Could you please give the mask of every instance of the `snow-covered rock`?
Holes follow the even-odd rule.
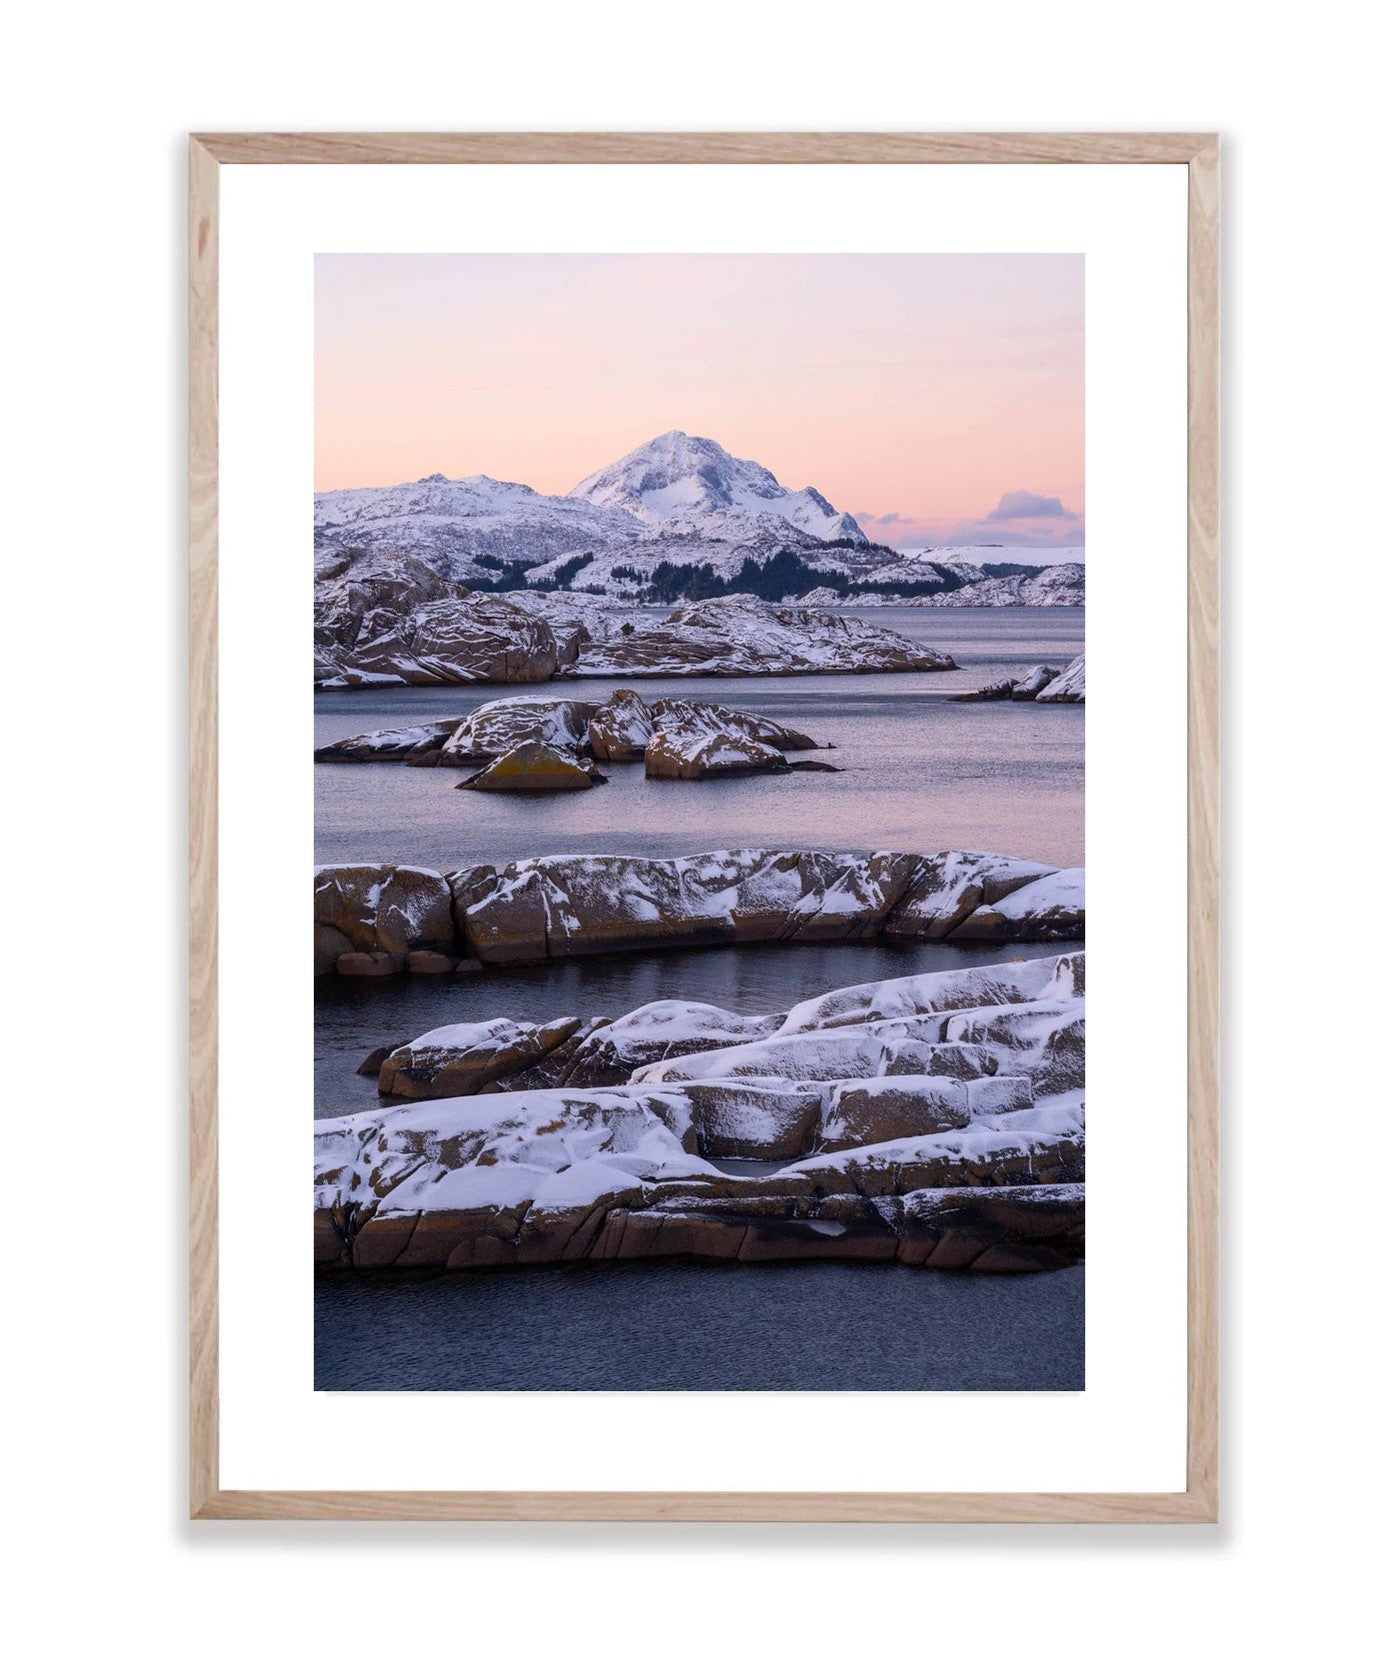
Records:
[[[453,718],[422,725],[410,725],[364,733],[315,749],[314,757],[316,762],[379,762],[402,761],[411,763],[434,764],[439,760],[441,750],[463,723],[463,719]]]
[[[595,758],[604,762],[636,761],[643,757],[654,730],[651,710],[635,690],[619,689],[592,714],[587,731],[588,744]]]
[[[1065,702],[1070,703],[1083,703],[1085,699],[1085,655],[1081,655],[1062,674],[1042,688],[1035,697],[1037,703]]]
[[[316,761],[349,763],[399,761],[425,767],[460,767],[489,764],[520,747],[541,746],[568,757],[590,756],[605,762],[643,759],[649,743],[662,734],[715,745],[734,737],[770,748],[808,749],[817,745],[809,737],[767,717],[705,702],[662,698],[649,705],[634,690],[618,689],[605,703],[512,696],[484,704],[465,717],[356,735],[316,750]]]
[[[958,668],[951,655],[842,614],[772,607],[753,596],[735,595],[683,605],[661,622],[642,625],[631,634],[582,646],[576,661],[564,673],[570,676],[682,675],[769,675],[812,673],[949,670]]]
[[[791,530],[828,540],[844,538],[863,544],[866,536],[852,515],[837,512],[812,486],[796,492],[783,487],[771,473],[756,462],[733,457],[715,441],[675,430],[652,439],[615,462],[583,479],[571,494],[599,507],[621,511],[649,524],[677,532],[744,539],[771,531],[780,536]]]
[[[1003,895],[983,896],[983,902],[958,924],[955,936],[960,940],[987,940],[1004,943],[1012,940],[1081,937],[1085,918],[1085,875],[1083,869],[1067,869],[1044,874]]]
[[[958,1011],[1028,1001],[1048,996],[1065,1000],[1085,994],[1084,958],[1081,953],[958,970],[934,972],[844,987],[794,1005],[773,1032],[780,1035],[922,1017],[938,1017]]]
[[[911,1074],[877,1078],[855,1078],[832,1083],[829,1101],[818,1131],[820,1151],[833,1151],[962,1128],[972,1123],[970,1084],[961,1079],[925,1074]],[[1028,1081],[1023,1081],[1025,1110],[1031,1107]]]
[[[929,596],[924,604],[941,608],[999,606],[1051,607],[1056,606],[1083,607],[1086,601],[1086,573],[1082,564],[1072,562],[1044,567],[1036,575],[988,576],[946,593]]]
[[[377,1069],[380,1096],[402,1099],[443,1098],[511,1087],[513,1081],[566,1046],[577,1047],[585,1027],[579,1018],[563,1018],[541,1025],[499,1017],[484,1021],[453,1024],[426,1033],[389,1053]],[[567,1062],[559,1059],[558,1072],[566,1072]],[[604,1022],[589,1022],[590,1031]]]
[[[976,1044],[993,1049],[999,1068],[1011,1068],[1029,1078],[1036,1099],[1085,1087],[1085,1000],[1045,997],[1020,1003],[982,1008],[951,1015],[944,1025],[947,1041]]]
[[[760,1043],[821,1049],[784,1072],[707,1067],[686,1078],[657,1078],[649,1068],[623,1088],[544,1088],[472,1094],[321,1121],[315,1131],[315,1232],[318,1263],[332,1265],[472,1266],[686,1254],[729,1259],[854,1258],[983,1270],[1033,1270],[1073,1262],[1083,1251],[1082,999],[1063,996],[1063,964],[1035,963],[1036,974],[1019,989],[1042,993],[1015,1003],[881,1019],[893,1042],[910,1020],[991,1044],[1003,1064],[988,1076],[869,1070],[861,1046],[886,1041],[866,1031],[817,1028],[773,1034]],[[385,1058],[380,1088],[411,1096],[455,1078],[477,1091],[497,1073],[530,1079],[588,1065],[578,1042],[609,1029],[566,1019],[543,1027],[497,1019],[437,1030]],[[944,999],[984,994],[974,972],[887,981],[886,1003],[899,1008],[932,979],[944,982]],[[628,1030],[710,1025],[690,1005],[658,1004]],[[780,1163],[769,1176],[733,1175],[721,1163],[733,1157]],[[834,1011],[813,998],[787,1015],[823,1018]]]
[[[952,657],[847,616],[768,606],[753,595],[734,595],[680,607],[663,621],[632,626],[614,615],[582,612],[524,592],[486,593],[451,585],[421,562],[393,557],[334,563],[318,571],[314,631],[315,682],[320,687],[350,687],[408,683],[536,682],[559,676],[704,674],[737,675],[956,669]]]
[[[890,936],[932,939],[961,936],[960,929],[970,915],[984,905],[996,903],[1030,882],[1061,873],[1046,865],[989,853],[954,850],[921,857],[898,904],[893,908],[885,929]]]
[[[887,550],[874,550],[878,563],[863,563],[857,552],[843,563],[826,551],[811,561],[823,569],[843,569],[849,579],[843,588],[824,586],[801,594],[793,604],[851,610],[885,607],[1082,607],[1085,603],[1085,573],[1081,548],[1050,549],[983,546],[933,548],[889,558]]]
[[[561,699],[537,699],[511,696],[484,704],[458,723],[441,748],[439,764],[453,767],[487,763],[520,746],[541,745],[575,756],[581,751],[595,708],[590,704]]]
[[[1009,679],[972,691],[947,694],[947,699],[958,702],[988,702],[1006,700],[1084,703],[1084,656],[1080,655],[1065,671],[1044,664],[1036,665],[1020,679]]]
[[[479,865],[450,875],[383,865],[341,865],[316,871],[316,934],[318,971],[327,971],[342,952],[433,950],[497,965],[648,949],[781,941],[816,942],[890,937],[991,942],[1082,939],[1084,932],[1084,874],[984,853],[854,853],[742,848],[668,859],[583,855],[524,859],[501,866]],[[850,1008],[863,1007],[857,987]]]
[[[1060,669],[1044,664],[1039,664],[1034,667],[1021,678],[1012,685],[1010,697],[1014,700],[1025,701],[1033,699],[1062,674]]]
[[[716,1005],[667,998],[647,1004],[591,1033],[580,1047],[578,1058],[563,1082],[584,1087],[625,1083],[638,1069],[675,1056],[729,1047],[767,1037],[781,1025],[782,1015],[745,1016]]]
[[[789,1160],[810,1153],[822,1119],[823,1101],[821,1089],[775,1079],[697,1080],[684,1085],[699,1152],[708,1158],[771,1161]]]
[[[741,711],[715,703],[686,699],[662,697],[652,702],[649,709],[653,731],[686,736],[725,733],[736,733],[763,744],[786,750],[813,750],[818,743],[806,735],[768,717]]]
[[[501,593],[499,597],[534,615],[541,617],[549,624],[559,649],[561,666],[573,662],[581,645],[593,640],[605,640],[622,633],[622,627],[628,620],[625,613],[609,609],[607,603],[590,594],[564,589],[551,590],[520,589]]]
[[[645,750],[645,772],[648,779],[677,780],[716,779],[755,774],[785,772],[790,767],[781,752],[741,732],[725,730],[717,733],[697,734],[680,734],[663,731],[653,735]]]
[[[323,569],[317,579],[314,643],[316,685],[327,688],[411,684],[544,681],[559,672],[559,645],[546,618],[500,595],[472,593],[445,582],[424,565],[400,559],[360,560]]]
[[[455,942],[451,890],[445,878],[434,871],[395,865],[326,865],[314,870],[315,972],[331,972],[339,957],[357,953],[401,957],[413,950],[448,951]]]
[[[742,848],[673,859],[569,856],[522,860],[499,870],[469,870],[451,877],[459,932],[470,953],[489,963],[537,961],[637,949],[787,940],[812,941],[874,937],[881,929],[922,859],[907,853],[836,853]]]

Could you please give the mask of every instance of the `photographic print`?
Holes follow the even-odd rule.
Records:
[[[1078,254],[322,255],[316,256],[314,538],[315,878],[314,1361],[317,1390],[1078,1390],[1083,1388],[1086,1170],[1084,261]]]

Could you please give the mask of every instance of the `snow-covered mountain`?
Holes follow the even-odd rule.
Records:
[[[619,460],[581,480],[571,495],[602,508],[623,511],[667,533],[713,537],[739,542],[804,535],[823,541],[846,540],[863,543],[868,540],[852,515],[838,512],[814,487],[790,491],[759,463],[734,457],[713,440],[673,430],[648,441]]]
[[[584,479],[570,496],[546,496],[525,485],[479,476],[451,480],[440,474],[396,486],[323,492],[315,496],[315,555],[318,572],[368,558],[422,562],[448,582],[486,590],[582,591],[621,605],[706,598],[731,590],[815,604],[1083,605],[1083,550],[967,545],[898,551],[869,541],[852,516],[837,511],[815,489],[789,490],[759,463],[735,458],[714,441],[673,430]]]
[[[606,542],[628,541],[647,533],[647,527],[628,511],[574,498],[542,495],[526,485],[499,481],[483,475],[454,480],[437,475],[392,487],[321,492],[315,496],[315,540],[318,555],[360,548],[375,554],[393,553],[426,561],[450,580],[475,582],[490,578],[491,570],[475,562],[480,554],[531,565]]]

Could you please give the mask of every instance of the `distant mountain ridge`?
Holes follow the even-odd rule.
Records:
[[[451,480],[439,473],[397,486],[319,492],[314,499],[314,536],[317,571],[353,558],[394,556],[426,563],[443,579],[488,591],[568,589],[621,603],[670,602],[744,591],[774,602],[809,597],[816,590],[823,602],[861,595],[862,603],[937,598],[938,605],[1083,604],[1082,550],[941,547],[907,553],[872,543],[852,515],[838,511],[816,488],[787,489],[761,464],[733,456],[713,440],[671,430],[583,479],[569,496],[545,496],[526,485],[477,476]],[[1030,583],[1056,563],[1070,568],[1037,590]]]

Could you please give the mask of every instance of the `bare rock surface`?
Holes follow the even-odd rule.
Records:
[[[588,790],[605,779],[579,758],[552,745],[536,741],[530,741],[510,748],[458,786],[473,791],[503,793]]]
[[[770,607],[754,596],[734,595],[680,606],[661,622],[637,627],[632,634],[586,644],[565,674],[574,676],[677,675],[771,675],[809,673],[956,670],[952,656],[847,615],[804,609]]]

